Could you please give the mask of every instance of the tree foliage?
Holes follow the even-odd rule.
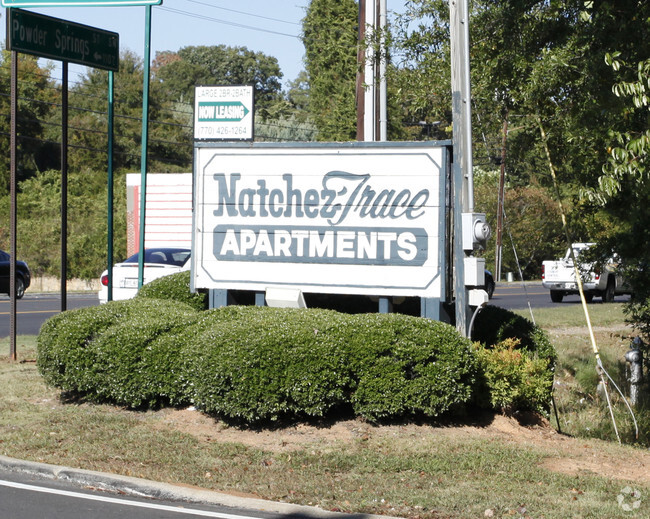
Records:
[[[305,63],[309,81],[309,107],[319,132],[318,139],[325,141],[347,141],[356,139],[356,108],[355,95],[357,71],[358,7],[354,0],[333,1],[329,0],[312,0],[303,21],[303,33],[302,37],[305,48]]]
[[[173,101],[193,102],[195,85],[253,85],[255,94],[255,106],[258,113],[265,116],[271,111],[274,104],[282,100],[281,84],[282,74],[277,59],[262,52],[255,52],[243,47],[231,47],[224,45],[214,46],[189,46],[181,48],[178,52],[168,52],[158,53],[154,65],[154,76],[160,87],[161,94],[166,95]]]
[[[18,77],[17,150],[17,163],[16,168],[18,181],[27,179],[34,175],[38,170],[56,166],[59,161],[59,153],[55,143],[43,142],[41,138],[46,124],[45,117],[55,106],[57,95],[54,82],[50,77],[50,67],[41,67],[35,57],[19,54]],[[0,196],[9,194],[10,166],[10,126],[11,122],[10,107],[11,53],[3,50],[0,54],[0,90],[4,95],[0,96],[0,145],[5,152],[0,155]]]
[[[511,224],[523,223],[517,204],[533,188],[549,202],[545,189],[555,198],[550,172],[553,167],[559,180],[559,194],[568,213],[572,240],[602,241],[628,226],[632,219],[631,213],[613,223],[601,207],[580,198],[582,189],[597,186],[603,163],[615,155],[622,157],[624,147],[611,145],[610,129],[628,125],[636,119],[609,87],[614,81],[614,72],[604,61],[605,54],[619,51],[634,63],[647,58],[647,47],[638,43],[648,38],[650,8],[647,3],[635,0],[585,2],[581,0],[538,1],[532,0],[479,0],[470,3],[470,53],[475,163],[488,169],[499,162],[502,151],[502,130],[504,121],[508,121],[506,172],[510,191],[506,195],[506,213]],[[449,3],[441,0],[410,0],[396,32],[394,55],[399,57],[395,80],[400,82],[404,121],[438,122],[436,136],[451,137],[449,26]],[[527,232],[522,234],[518,247],[532,250],[537,234],[533,219]],[[628,85],[635,80],[626,73]],[[631,146],[643,143],[642,137]],[[608,155],[608,146],[616,151]]]

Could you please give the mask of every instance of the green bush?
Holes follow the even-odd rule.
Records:
[[[543,413],[548,412],[551,396],[553,381],[553,373],[549,368],[549,360],[544,358],[533,358],[528,352],[517,349],[520,341],[513,339],[507,339],[501,343],[489,348],[476,343],[476,349],[480,367],[481,381],[477,386],[477,401],[480,406],[508,412],[528,410]]]
[[[557,355],[546,333],[527,319],[508,310],[493,306],[486,306],[478,314],[473,327],[473,339],[480,343],[477,347],[481,375],[476,391],[476,402],[482,407],[512,412],[530,410],[547,414],[550,407],[553,379]]]
[[[550,399],[554,353],[545,335],[522,318],[498,308],[497,315],[508,318],[502,323],[479,327],[484,344],[475,348],[450,325],[426,319],[397,314],[344,314],[328,310],[231,306],[199,312],[176,299],[153,299],[141,295],[135,299],[66,312],[46,321],[38,338],[38,368],[48,383],[98,402],[110,402],[132,408],[195,404],[201,410],[239,423],[260,424],[287,418],[322,417],[337,413],[355,414],[371,421],[437,417],[472,401],[487,408],[544,411]],[[485,315],[496,312],[488,307]]]
[[[142,286],[136,297],[177,301],[188,305],[200,311],[208,308],[208,298],[207,293],[192,293],[190,290],[190,271],[183,271],[156,279]]]
[[[352,395],[352,403],[357,414],[371,420],[406,417],[435,417],[470,399],[476,374],[476,363],[470,341],[460,336],[454,328],[441,322],[397,314],[369,314],[350,317],[351,331],[348,342],[356,386]]]
[[[247,423],[256,423],[291,416],[322,417],[334,408],[345,403],[350,382],[350,370],[346,360],[345,335],[339,332],[344,316],[331,311],[279,309],[259,307],[239,307],[235,312],[229,307],[212,311],[215,318],[213,326],[206,326],[193,342],[194,360],[191,367],[195,383],[197,407],[209,413]],[[222,313],[237,315],[238,320],[223,319]]]
[[[176,302],[141,298],[125,301],[110,302],[104,305],[66,312],[46,322],[38,337],[38,369],[47,382],[64,390],[74,392],[96,401],[107,401],[134,408],[159,405],[165,403],[189,399],[178,395],[180,385],[178,363],[181,357],[176,344],[161,339],[197,320],[200,315],[189,306]]]
[[[39,336],[39,369],[49,383],[69,391],[77,392],[93,400],[110,402],[134,408],[194,404],[204,411],[241,423],[256,424],[286,418],[326,416],[336,411],[352,412],[371,420],[406,417],[434,417],[470,399],[476,364],[468,341],[460,337],[452,327],[424,319],[394,314],[347,315],[327,310],[299,310],[256,307],[227,307],[199,313],[179,302],[138,297],[134,299],[65,313],[47,322]]]
[[[76,391],[84,393],[88,390],[82,382],[83,375],[93,366],[94,358],[89,353],[89,344],[107,329],[119,322],[128,321],[134,307],[130,301],[118,301],[102,305],[63,312],[47,320],[42,326],[37,339],[38,350],[37,367],[47,383],[67,391]]]
[[[479,312],[475,320],[472,333],[472,339],[488,346],[496,345],[508,339],[518,339],[518,348],[524,350],[536,357],[548,360],[551,370],[555,365],[557,355],[546,333],[527,319],[508,310],[499,307],[488,305]]]

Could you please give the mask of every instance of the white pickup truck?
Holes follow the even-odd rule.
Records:
[[[616,274],[616,263],[611,259],[601,272],[596,270],[588,263],[580,263],[580,253],[595,244],[591,243],[573,243],[572,248],[579,264],[578,269],[581,274],[586,301],[590,303],[594,296],[602,298],[603,302],[613,302],[615,295],[631,293],[625,285],[620,275]],[[556,261],[544,261],[542,267],[542,286],[550,290],[550,297],[553,302],[562,302],[564,295],[579,294],[571,252],[568,248],[564,258]]]

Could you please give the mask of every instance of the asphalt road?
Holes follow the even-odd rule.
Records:
[[[493,305],[508,309],[527,309],[529,304],[533,309],[544,308],[566,305],[580,304],[579,296],[566,296],[561,304],[551,302],[549,292],[541,286],[541,282],[527,282],[524,286],[521,282],[503,283],[498,283],[493,297],[489,303]],[[17,335],[37,335],[42,325],[47,319],[60,312],[61,306],[60,295],[56,293],[50,294],[32,294],[28,292],[23,299],[17,301],[17,314],[16,319]],[[67,301],[67,310],[99,304],[97,293],[77,294],[68,294]],[[11,307],[9,297],[0,294],[0,338],[9,337],[10,315]],[[627,301],[630,296],[617,296],[615,300],[619,302]],[[602,304],[600,299],[596,298],[592,304]]]
[[[334,516],[315,509],[294,506],[283,512],[270,511],[274,508],[282,508],[269,502],[267,510],[255,509],[255,505],[264,508],[265,504],[257,500],[250,504],[243,499],[228,506],[218,503],[220,495],[216,494],[207,495],[207,502],[198,503],[186,501],[190,494],[186,494],[181,487],[166,486],[163,493],[170,498],[155,498],[143,497],[146,493],[137,496],[119,489],[120,483],[116,481],[115,488],[102,488],[89,484],[83,484],[84,475],[67,474],[63,477],[43,477],[27,471],[7,470],[0,464],[0,516],[9,519],[121,519],[129,518],[146,519],[174,519],[198,517],[225,519],[272,519],[281,518],[302,519],[319,517],[323,519]],[[50,472],[46,466],[40,465],[35,469]],[[102,474],[97,475],[98,485],[102,485]]]
[[[23,298],[16,303],[16,325],[17,335],[37,335],[43,323],[49,318],[59,313],[61,309],[61,299],[59,293],[45,294],[32,294],[27,292]],[[0,300],[0,338],[8,337],[10,333],[10,323],[11,301],[6,295],[1,295]],[[99,304],[97,293],[89,294],[68,294],[66,306],[68,310],[81,307],[85,307]]]
[[[534,309],[539,308],[548,308],[581,304],[579,296],[575,295],[565,296],[562,303],[553,303],[550,298],[550,291],[542,287],[541,282],[526,282],[525,285],[520,282],[512,282],[510,283],[498,283],[493,296],[489,304],[512,310],[519,309],[528,309],[530,302],[530,307]],[[615,302],[624,302],[629,300],[629,296],[616,296]],[[603,304],[601,298],[595,298],[591,304]]]

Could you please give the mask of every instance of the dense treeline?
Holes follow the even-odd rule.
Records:
[[[633,266],[643,262],[650,253],[633,241],[645,227],[644,210],[649,189],[644,180],[646,154],[648,67],[638,66],[650,58],[646,41],[650,28],[650,4],[639,0],[479,1],[470,2],[471,57],[477,210],[485,211],[495,227],[497,207],[496,196],[499,169],[505,152],[506,191],[503,271],[517,271],[512,245],[516,246],[526,277],[538,277],[541,260],[558,255],[565,246],[557,203],[559,195],[568,213],[571,237],[576,241],[597,241],[634,254]],[[190,171],[193,84],[254,84],[256,93],[256,138],[260,140],[354,140],[356,129],[355,100],[358,49],[358,3],[354,1],[312,0],[305,14],[302,37],[305,48],[305,71],[282,91],[282,72],[275,57],[241,47],[189,47],[157,54],[152,71],[149,162],[151,172]],[[408,0],[401,16],[393,16],[388,41],[389,137],[393,140],[446,139],[452,137],[449,38],[449,3],[443,0]],[[57,230],[59,223],[57,203],[60,126],[60,85],[32,58],[20,55],[19,164],[20,255],[39,272],[56,274],[58,261]],[[69,161],[72,181],[71,214],[74,238],[68,273],[72,276],[96,278],[105,262],[106,93],[107,72],[91,69],[71,89]],[[118,256],[124,252],[123,174],[140,170],[142,61],[135,54],[123,53],[116,78],[116,138],[115,147]],[[8,150],[9,56],[4,52],[0,69],[1,139]],[[0,246],[7,247],[8,200],[0,198]],[[0,196],[8,193],[9,162],[7,153],[0,161]],[[489,266],[495,257],[493,240],[486,252]],[[556,192],[550,171],[560,180]]]
[[[253,84],[255,89],[256,111],[256,139],[274,141],[309,141],[315,138],[316,130],[303,106],[306,97],[304,81],[296,80],[285,93],[281,85],[282,74],[276,58],[242,48],[220,47],[185,47],[176,52],[159,52],[153,65],[150,98],[148,159],[150,172],[191,172],[193,147],[192,140],[193,88],[195,84]],[[17,174],[18,256],[27,261],[36,275],[58,275],[60,271],[61,188],[60,162],[61,120],[61,85],[52,77],[53,66],[42,66],[31,56],[19,55],[19,85]],[[97,278],[107,263],[107,155],[108,125],[107,106],[108,72],[88,68],[83,77],[69,84],[68,194],[68,276],[89,279]],[[115,174],[114,248],[116,260],[123,259],[126,251],[125,173],[140,171],[141,148],[143,63],[141,59],[130,51],[120,55],[120,71],[115,74],[113,163]],[[3,116],[0,120],[0,139],[5,149],[9,151],[11,55],[3,51],[0,66],[0,109]],[[0,247],[9,249],[10,173],[9,152],[0,161]]]

